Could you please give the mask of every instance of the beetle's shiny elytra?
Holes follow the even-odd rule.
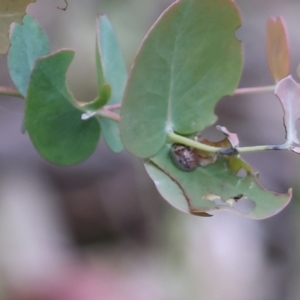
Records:
[[[195,149],[184,145],[175,143],[174,145],[173,143],[170,149],[170,155],[173,162],[180,170],[188,172],[195,170],[199,165],[199,157]]]

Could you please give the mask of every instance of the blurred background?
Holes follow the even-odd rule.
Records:
[[[160,196],[146,174],[141,162],[124,151],[120,154],[112,154],[102,140],[94,154],[82,164],[69,167],[59,167],[44,161],[37,153],[26,134],[21,135],[24,101],[0,96],[0,299],[25,300],[119,300],[180,300],[184,299],[237,300],[297,300],[300,296],[300,239],[299,204],[300,158],[295,154],[280,152],[259,153],[243,156],[260,174],[260,180],[266,188],[285,193],[291,185],[294,189],[294,196],[291,204],[275,217],[260,221],[252,221],[230,213],[219,213],[211,218],[202,218],[180,213],[166,203]],[[64,7],[64,0],[38,0],[26,10],[36,18],[48,35],[52,52],[62,48],[73,48],[77,53],[68,73],[68,86],[76,98],[82,101],[92,100],[96,94],[94,50],[95,42],[95,22],[98,13],[108,14],[119,38],[128,70],[144,34],[172,0],[70,0],[67,11],[58,10],[57,6]],[[282,15],[288,28],[292,58],[291,71],[296,79],[296,69],[300,61],[299,53],[300,45],[299,25],[300,2],[296,0],[236,0],[241,12],[243,25],[237,32],[237,37],[244,43],[245,65],[240,87],[264,86],[272,84],[267,67],[264,50],[265,28],[268,17]],[[216,109],[220,124],[239,134],[242,145],[275,144],[284,142],[283,114],[277,98],[272,94],[225,98],[221,100]],[[0,85],[13,86],[8,74],[5,54],[0,56]]]

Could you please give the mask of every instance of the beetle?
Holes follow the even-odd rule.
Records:
[[[195,149],[178,143],[175,143],[171,145],[170,151],[170,155],[173,162],[179,169],[186,172],[190,172],[195,170],[199,165],[199,157]]]

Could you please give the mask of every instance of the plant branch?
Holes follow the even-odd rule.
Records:
[[[121,104],[114,104],[110,105],[107,105],[102,108],[105,110],[113,110],[120,109],[121,108]]]
[[[188,138],[179,135],[173,132],[168,132],[167,137],[173,142],[181,144],[200,150],[212,153],[218,153],[222,155],[235,155],[240,153],[244,153],[257,152],[269,150],[286,150],[290,148],[291,144],[287,142],[281,145],[264,145],[244,147],[228,148],[221,148],[212,146],[197,142]]]
[[[168,132],[167,137],[173,142],[185,145],[196,149],[201,150],[212,153],[217,153],[222,148],[210,146],[210,145],[203,144],[190,139],[176,134],[177,133],[172,132]]]
[[[118,122],[120,121],[120,115],[116,113],[109,110],[101,109],[98,112],[97,110],[97,115],[102,117],[110,119],[115,121]]]
[[[108,105],[96,112],[96,114],[102,117],[104,117],[115,121],[118,122],[120,121],[120,115],[111,111],[112,110],[118,109],[121,108],[121,104],[114,104],[112,105]],[[0,86],[0,95],[10,96],[24,99],[23,95],[21,94],[16,90],[15,89],[6,87]],[[88,117],[89,116],[85,117],[88,118]]]
[[[19,93],[16,89],[11,88],[2,86],[0,86],[0,95],[9,96],[20,98],[23,98],[24,99],[23,95]]]
[[[261,93],[274,92],[276,86],[274,85],[270,86],[257,87],[245,88],[239,88],[234,91],[233,95],[237,95],[252,94]]]
[[[233,95],[253,94],[258,93],[262,93],[273,92],[275,88],[275,84],[271,86],[256,87],[246,88],[239,88],[234,91]],[[0,86],[0,95],[13,96],[13,97],[24,98],[16,89]],[[119,109],[121,108],[121,104],[111,104],[113,105],[108,105],[103,108],[106,110],[114,110]]]
[[[236,149],[238,152],[239,153],[246,153],[263,151],[270,150],[286,150],[290,148],[291,147],[290,143],[285,143],[281,145],[261,145],[257,146],[241,147],[236,147]]]

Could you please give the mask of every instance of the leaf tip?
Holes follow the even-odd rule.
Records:
[[[284,23],[283,18],[279,16],[275,18],[269,18],[267,22],[266,31],[265,51],[269,70],[271,75],[276,83],[289,74],[290,62],[290,53],[288,40],[287,33]]]

